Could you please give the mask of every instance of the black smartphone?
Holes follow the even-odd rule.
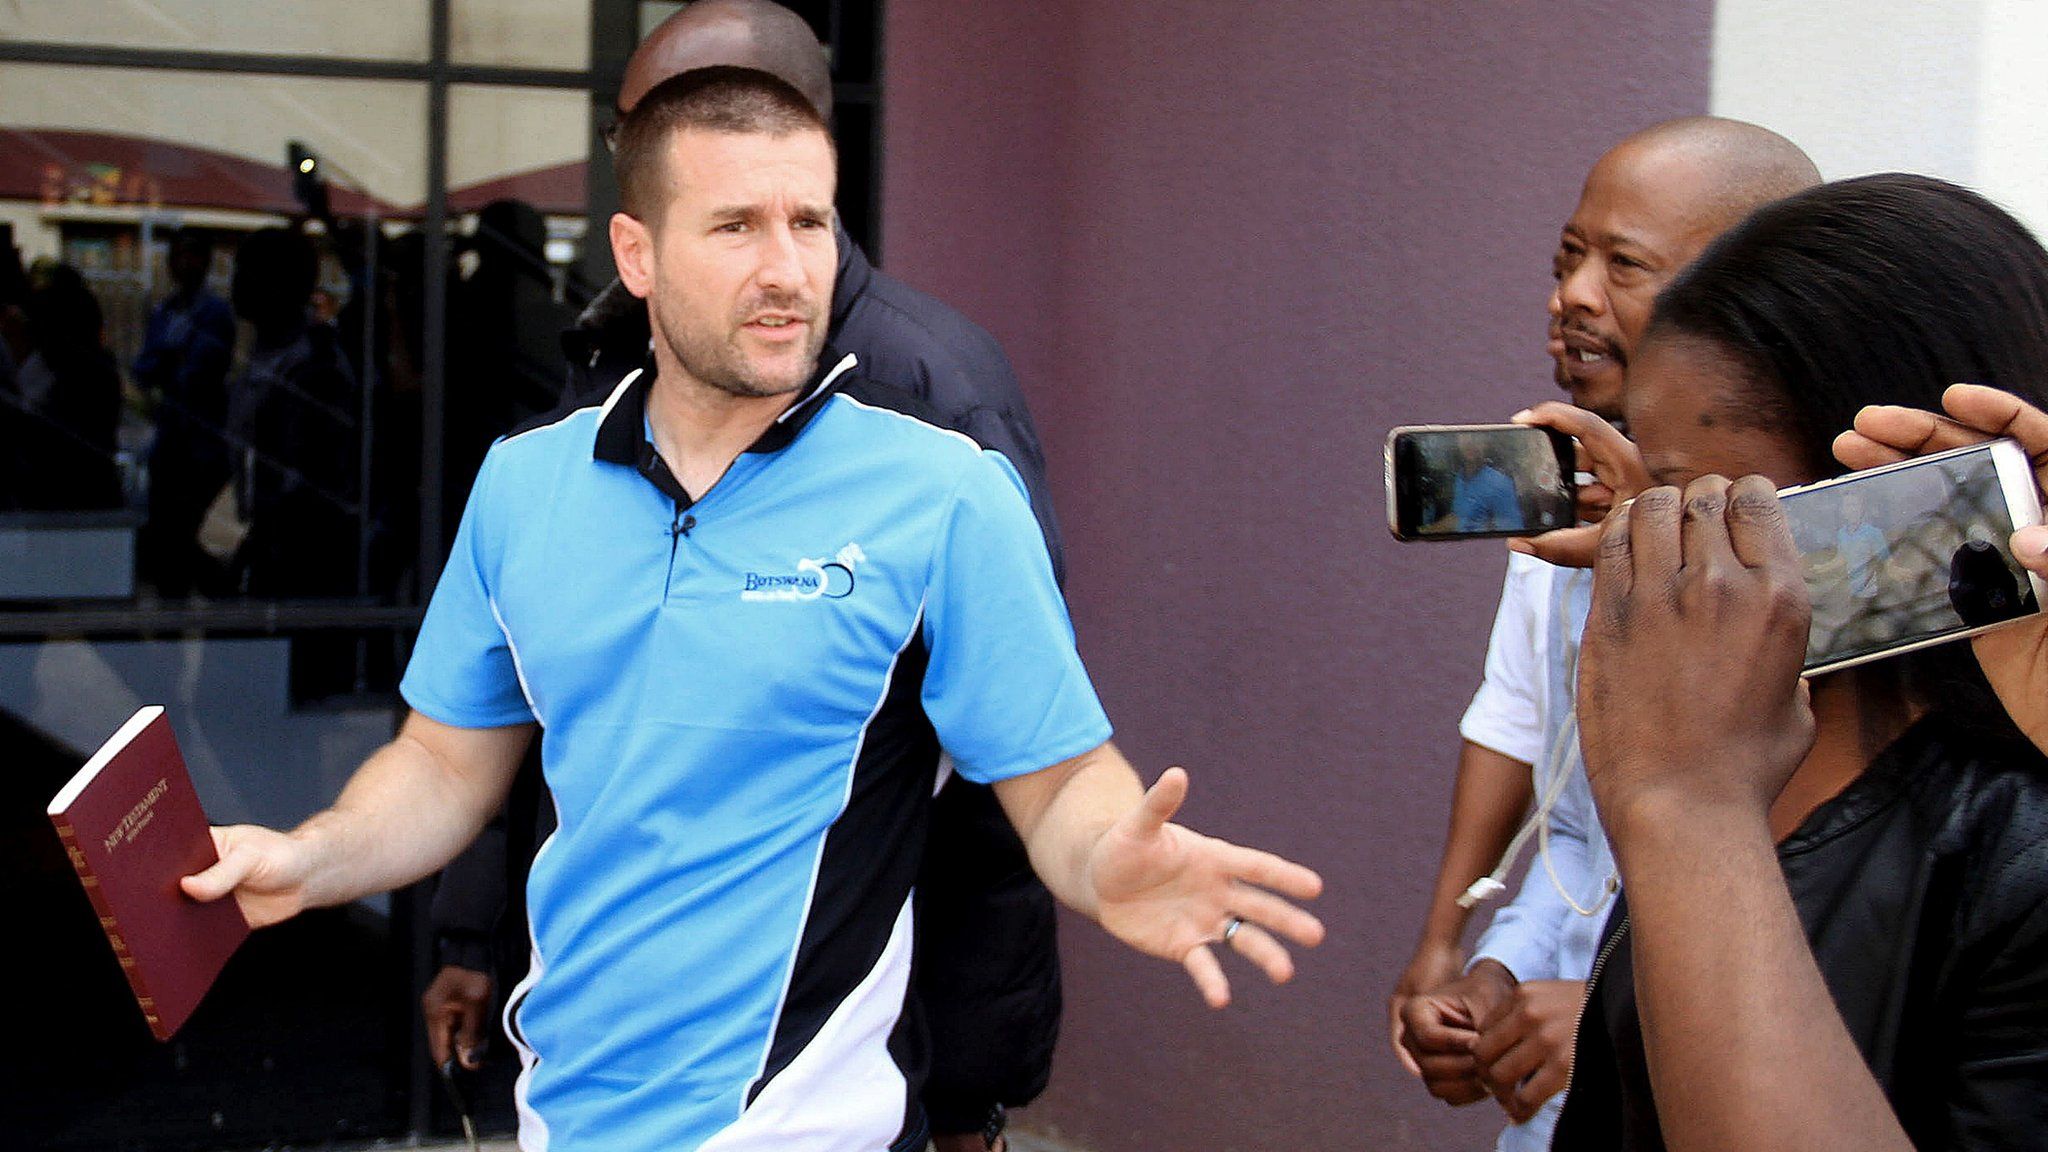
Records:
[[[2003,624],[2038,616],[2047,586],[2021,568],[2009,551],[2008,537],[2017,528],[2040,523],[2042,512],[2031,464],[2018,444],[2002,439],[1781,491],[1782,506],[1803,561],[1813,613],[1804,673],[1811,676],[1965,637]]]
[[[1530,536],[1575,524],[1575,446],[1570,437],[1553,429],[1515,424],[1397,427],[1389,432],[1384,446],[1388,525],[1395,537],[1404,541]]]

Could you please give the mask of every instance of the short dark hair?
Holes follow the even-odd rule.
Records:
[[[319,257],[310,240],[296,229],[273,227],[250,232],[237,245],[231,288],[231,304],[238,315],[261,324],[302,316],[318,284]]]
[[[1707,248],[1657,299],[1645,340],[1697,341],[1742,369],[1739,394],[1720,399],[1716,418],[1792,436],[1820,476],[1845,471],[1832,456],[1832,443],[1865,404],[1895,404],[1939,412],[1944,389],[1957,381],[1995,386],[2041,405],[2040,373],[2048,361],[2048,250],[2011,214],[1969,189],[1922,175],[1884,174],[1826,184],[1762,207]],[[1987,741],[2021,753],[2030,748],[1993,696],[1966,645],[1950,644],[1857,670],[1866,691],[1947,714]]]
[[[1941,392],[1956,381],[1996,386],[2040,403],[2039,376],[2048,362],[2048,250],[2012,215],[1971,190],[1931,177],[1894,173],[1828,183],[1764,206],[1716,240],[1658,296],[1646,337],[1684,337],[1708,343],[1743,364],[1752,394],[1739,398],[1747,419],[1796,433],[1817,473],[1834,473],[1831,442],[1866,404],[1898,404],[1939,411]]]
[[[731,134],[761,133],[777,137],[814,130],[831,142],[830,130],[818,110],[794,87],[766,71],[723,65],[685,71],[651,88],[619,124],[614,166],[624,211],[645,221],[658,211],[668,143],[675,133],[688,129]]]

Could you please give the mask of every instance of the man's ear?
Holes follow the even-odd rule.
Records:
[[[621,211],[612,215],[609,222],[609,234],[616,270],[621,281],[632,295],[644,299],[652,294],[655,284],[655,265],[654,242],[651,231],[643,222]]]

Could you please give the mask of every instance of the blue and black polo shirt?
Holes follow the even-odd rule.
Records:
[[[910,956],[910,895],[942,749],[965,777],[987,783],[1044,768],[1100,745],[1111,731],[1079,659],[1042,539],[1012,467],[965,437],[845,393],[851,355],[836,363],[701,497],[684,492],[652,448],[645,410],[653,369],[631,375],[605,400],[499,441],[485,460],[401,689],[415,710],[456,727],[541,723],[544,772],[561,824],[536,857],[529,883],[533,971],[510,999],[507,1021],[527,1063],[518,1088],[523,1148],[619,1152],[888,1146],[914,1124],[918,1062],[903,1011]]]

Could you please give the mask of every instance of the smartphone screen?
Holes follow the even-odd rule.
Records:
[[[1810,674],[1953,638],[2039,611],[2038,599],[2028,577],[2010,555],[2008,540],[2015,527],[2010,486],[2002,479],[1992,443],[1784,492],[1782,505],[1805,564],[1805,578],[1812,601],[1812,622],[1805,667]],[[2025,468],[2024,456],[2008,443],[2004,447]]]
[[[1569,526],[1574,522],[1573,449],[1570,438],[1545,428],[1514,425],[1399,427],[1390,433],[1387,445],[1387,478],[1390,529],[1401,539],[1453,539],[1489,536],[1527,536]]]

